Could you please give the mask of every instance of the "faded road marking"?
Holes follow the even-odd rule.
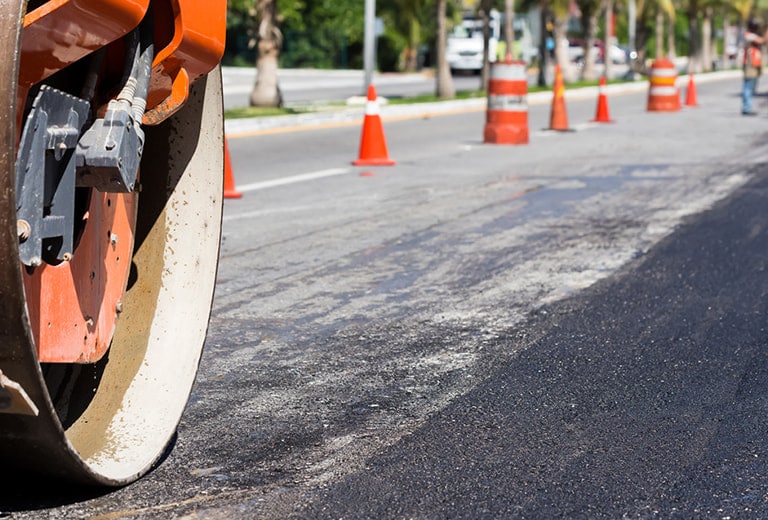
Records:
[[[237,187],[238,191],[245,192],[255,191],[313,180],[350,173],[353,170],[346,168],[335,168],[328,169],[271,180],[242,185]]]

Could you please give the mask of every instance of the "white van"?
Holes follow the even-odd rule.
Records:
[[[461,24],[456,26],[447,38],[447,46],[446,55],[451,71],[481,71],[483,64],[483,20],[472,14],[465,14]],[[501,33],[501,14],[495,9],[490,14],[489,61],[496,62],[498,44]]]
[[[447,39],[447,60],[452,71],[480,71],[482,67],[483,48],[482,19],[472,14],[465,14],[461,24],[455,27]],[[515,42],[513,50],[513,57],[529,63],[538,56],[538,49],[534,43],[527,17],[523,15],[516,15],[513,23],[515,34]],[[493,9],[490,16],[489,61],[493,63],[506,54],[502,31],[503,17],[499,11]]]

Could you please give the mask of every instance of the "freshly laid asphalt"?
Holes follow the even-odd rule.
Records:
[[[757,178],[719,206],[679,229],[645,256],[633,261],[622,273],[540,313],[516,335],[504,339],[512,350],[522,350],[518,357],[499,367],[486,381],[431,418],[424,426],[369,462],[365,470],[315,493],[308,507],[295,515],[305,518],[768,518],[768,509],[768,245],[768,167],[762,166]]]

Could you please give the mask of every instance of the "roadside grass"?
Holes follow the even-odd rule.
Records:
[[[387,104],[407,104],[446,101],[446,99],[437,96],[433,94],[423,94],[418,96],[406,97],[397,97],[387,98]],[[457,91],[455,97],[450,100],[460,100],[486,97],[486,91],[478,89],[477,90]]]
[[[306,109],[301,109],[289,107],[239,107],[225,110],[224,115],[225,119],[235,119],[259,117],[267,117],[285,115],[292,115],[304,113],[313,111]]]

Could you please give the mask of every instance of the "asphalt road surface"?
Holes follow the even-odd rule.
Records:
[[[493,363],[482,383],[455,400],[402,441],[367,460],[364,469],[312,494],[300,515],[309,518],[501,518],[524,517],[549,518],[765,518],[768,514],[768,256],[768,169],[761,164],[758,178],[728,201],[680,229],[609,281],[598,284],[577,296],[534,313],[526,325],[495,339],[518,356],[503,363]]]
[[[615,124],[590,124],[595,100],[568,104],[572,132],[545,132],[549,106],[530,106],[531,144],[519,147],[482,145],[483,112],[384,122],[394,167],[353,168],[360,126],[342,125],[303,131],[260,131],[229,139],[235,176],[244,196],[226,203],[219,281],[207,345],[197,384],[172,450],[156,470],[124,490],[82,492],[9,483],[0,497],[0,510],[12,518],[729,518],[767,518],[768,360],[766,324],[768,228],[768,124],[765,117],[739,116],[739,78],[699,85],[699,106],[671,114],[646,114],[644,94],[616,96],[609,101]]]
[[[288,106],[344,101],[351,97],[365,95],[363,70],[284,69],[279,71],[279,84],[284,102]],[[380,95],[393,98],[429,94],[433,94],[435,90],[435,80],[432,74],[426,73],[377,73],[373,78]],[[256,76],[255,69],[245,68],[225,67],[223,71],[225,109],[248,106],[250,93],[253,88]],[[477,90],[480,86],[480,75],[462,74],[453,78],[455,89],[460,90]]]

